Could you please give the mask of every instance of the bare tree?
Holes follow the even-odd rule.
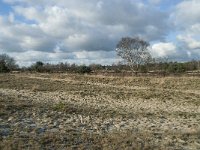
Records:
[[[123,37],[118,43],[116,47],[116,51],[118,56],[119,56],[126,61],[132,70],[133,72],[134,70],[137,75],[138,70],[140,65],[143,65],[149,63],[152,59],[151,55],[148,51],[149,43],[137,37],[133,38],[129,37]]]
[[[18,68],[18,64],[17,66],[15,59],[14,61],[14,58],[11,57],[6,54],[0,54],[0,61],[5,63],[5,64],[9,71],[10,70],[11,71],[17,69]]]

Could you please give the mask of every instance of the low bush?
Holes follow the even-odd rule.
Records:
[[[82,66],[78,66],[77,71],[77,73],[84,74],[88,74],[92,72],[91,68],[89,66],[81,65]]]
[[[1,60],[3,61],[0,61],[0,73],[4,73],[9,72],[9,70],[7,66],[6,65],[5,61]]]

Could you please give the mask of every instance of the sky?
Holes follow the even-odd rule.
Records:
[[[149,52],[155,57],[166,57],[171,60],[178,61],[186,61],[194,59],[200,59],[200,0],[0,0],[0,54],[5,53],[15,58],[18,64],[22,66],[27,66],[37,61],[52,63],[64,62],[82,64],[89,64],[93,63],[106,65],[107,64],[117,63],[120,59],[116,56],[115,47],[122,37],[134,37],[138,36],[150,43]]]

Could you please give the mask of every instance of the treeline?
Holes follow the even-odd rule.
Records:
[[[193,61],[185,62],[155,62],[157,61],[143,65],[139,65],[138,68],[138,73],[151,73],[167,75],[168,74],[180,74],[188,72],[191,72],[200,71],[200,61],[199,61],[191,60]],[[124,72],[131,72],[131,70],[130,66],[118,63],[108,67],[112,70],[117,73]]]
[[[73,64],[65,63],[52,64],[48,63],[44,63],[40,61],[37,62],[33,64],[29,67],[24,67],[20,69],[23,71],[38,72],[43,73],[47,72],[48,73],[53,73],[57,72],[55,73],[62,72],[75,73],[79,73],[83,74],[86,73],[90,73],[92,72],[92,68],[90,66],[82,65]]]
[[[132,68],[126,64],[120,63],[110,65],[92,64],[87,66],[85,65],[81,65],[66,63],[61,63],[55,64],[45,63],[41,61],[39,61],[35,63],[28,67],[20,67],[18,66],[13,58],[5,54],[1,54],[3,55],[0,55],[0,72],[3,73],[14,71],[29,72],[51,73],[78,73],[83,74],[88,73],[106,73],[104,72],[110,73],[108,72],[117,73],[131,73]],[[154,60],[153,62],[143,65],[139,65],[137,73],[149,73],[170,74],[180,74],[186,72],[192,71],[196,71],[200,70],[200,61],[193,60],[191,61],[182,63],[178,62],[170,62],[166,60],[162,59],[158,60]]]
[[[0,57],[0,73],[4,73],[16,70],[20,69],[19,68],[18,64],[17,66],[15,59],[14,61],[14,58],[11,57],[6,54],[1,54]]]
[[[44,63],[40,61],[37,62],[28,67],[19,68],[18,70],[25,72],[29,72],[50,73],[76,73],[83,74],[87,73],[88,74],[92,73],[96,74],[107,73],[116,73],[132,74],[133,71],[131,69],[128,65],[120,63],[109,65],[93,64],[87,65],[89,66],[84,65],[80,65],[67,63],[60,63],[56,64]],[[143,65],[139,65],[138,73],[154,73],[166,75],[169,74],[179,74],[191,71],[200,71],[200,61],[197,61],[193,60],[193,61],[181,63],[179,62],[159,62],[151,63]]]

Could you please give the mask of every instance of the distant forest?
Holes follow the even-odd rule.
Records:
[[[1,54],[0,57],[0,71],[1,73],[14,72],[29,72],[50,73],[69,73],[90,74],[111,74],[116,75],[114,74],[125,75],[131,75],[136,72],[132,70],[129,65],[125,64],[126,63],[119,62],[115,64],[109,65],[94,64],[86,65],[71,64],[66,62],[67,63],[61,63],[55,64],[45,63],[41,61],[38,61],[28,67],[19,67],[14,59],[6,54]],[[140,65],[139,64],[139,68],[137,72],[139,74],[155,74],[165,75],[176,74],[191,73],[196,74],[194,73],[200,74],[200,61],[194,60],[192,60],[188,62],[173,62],[167,60],[167,59],[161,58],[163,59],[158,59],[146,64]]]

